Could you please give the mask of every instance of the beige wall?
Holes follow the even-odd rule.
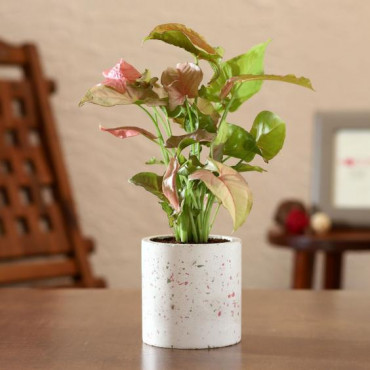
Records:
[[[310,77],[317,91],[313,93],[290,85],[265,83],[261,93],[249,102],[231,120],[250,127],[253,118],[261,109],[274,110],[289,123],[286,144],[280,156],[270,164],[268,174],[248,174],[248,180],[254,192],[254,209],[246,225],[235,234],[243,239],[244,287],[269,288],[288,288],[291,268],[291,256],[289,252],[271,248],[265,241],[265,234],[278,201],[287,197],[296,197],[308,201],[310,188],[312,119],[315,111],[329,109],[369,109],[370,57],[370,2],[363,0],[312,1],[282,0],[177,1],[171,0],[141,1],[82,1],[0,0],[0,37],[11,42],[36,41],[40,47],[46,72],[58,80],[59,92],[52,100],[84,232],[97,240],[98,250],[93,259],[95,270],[106,277],[112,287],[138,287],[140,280],[140,240],[143,236],[167,232],[167,222],[153,197],[126,182],[129,177],[145,168],[143,162],[154,154],[153,149],[144,139],[136,138],[122,142],[98,131],[98,124],[150,126],[143,113],[131,107],[105,109],[91,106],[78,109],[76,104],[87,88],[101,80],[100,72],[122,57],[142,70],[147,66],[156,74],[166,67],[192,58],[181,50],[156,42],[148,42],[141,48],[141,40],[155,25],[168,22],[181,22],[199,31],[214,45],[223,45],[227,58],[245,51],[252,45],[272,38],[266,57],[266,73],[293,73]],[[367,289],[370,285],[370,256],[366,254],[351,254],[346,267],[348,271],[346,288]],[[231,222],[224,211],[219,218],[214,231],[223,234],[231,233]]]

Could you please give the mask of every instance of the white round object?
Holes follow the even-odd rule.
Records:
[[[232,237],[210,236],[214,238],[228,239],[223,243],[201,244],[181,244],[154,242],[153,237],[143,238],[142,243],[142,326],[143,342],[151,345],[169,348],[196,349],[222,347],[238,343],[241,339],[241,239]]]
[[[310,221],[312,229],[316,232],[320,234],[324,233],[330,230],[332,224],[331,220],[328,215],[322,212],[317,212],[312,215]]]

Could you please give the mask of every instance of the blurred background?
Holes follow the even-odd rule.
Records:
[[[290,85],[266,82],[260,92],[230,117],[230,121],[250,127],[256,114],[262,110],[272,110],[287,121],[287,141],[280,155],[269,163],[267,174],[251,173],[246,177],[254,194],[254,208],[245,225],[234,234],[243,239],[243,288],[290,288],[292,253],[288,250],[272,248],[266,241],[266,233],[271,224],[276,205],[284,198],[297,198],[309,203],[310,198],[313,145],[312,141],[314,113],[320,110],[369,110],[370,54],[370,2],[359,0],[298,1],[294,0],[233,0],[218,2],[207,0],[170,1],[164,0],[135,2],[107,0],[54,1],[0,0],[0,38],[10,43],[34,42],[38,45],[46,75],[57,80],[58,91],[52,100],[65,159],[84,233],[94,237],[97,243],[97,251],[92,258],[94,270],[106,279],[110,287],[136,288],[140,286],[140,241],[143,236],[168,233],[167,220],[153,196],[127,182],[137,172],[145,170],[144,162],[158,152],[143,137],[121,141],[98,131],[99,123],[111,127],[123,125],[149,126],[150,122],[139,109],[130,106],[105,109],[93,106],[78,107],[78,102],[88,88],[102,80],[101,71],[111,67],[122,57],[142,72],[146,67],[157,77],[163,69],[179,62],[191,61],[191,56],[180,49],[153,40],[142,45],[143,39],[156,24],[172,22],[183,23],[201,33],[211,45],[224,47],[226,59],[247,51],[251,46],[272,39],[265,56],[265,73],[280,74],[292,73],[311,78],[316,93]],[[346,259],[345,270],[350,270],[345,279],[344,289],[370,289],[370,254],[351,253]],[[232,230],[231,220],[225,211],[221,211],[214,228],[214,233],[229,235]]]

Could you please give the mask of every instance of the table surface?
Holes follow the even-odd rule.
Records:
[[[315,234],[311,233],[299,234],[288,234],[280,229],[274,228],[268,232],[267,238],[269,242],[274,245],[280,247],[287,247],[306,251],[343,252],[349,250],[370,250],[370,229],[335,229],[323,234]]]
[[[205,350],[179,350],[155,348],[141,343],[140,292],[123,290],[44,290],[4,289],[0,292],[0,370],[108,369],[132,370],[139,369],[159,370],[174,369],[220,369],[224,370],[237,369],[308,369],[312,370],[355,369],[370,369],[370,293],[341,291],[329,292],[297,291],[243,291],[243,334],[241,343],[226,348]]]

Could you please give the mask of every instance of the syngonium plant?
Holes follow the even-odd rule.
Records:
[[[107,107],[134,104],[143,110],[153,123],[154,133],[150,129],[133,126],[125,126],[114,128],[100,128],[122,139],[142,135],[160,148],[162,159],[154,157],[147,161],[146,165],[160,165],[165,167],[158,174],[153,172],[139,172],[128,181],[143,188],[156,196],[168,219],[177,241],[185,243],[206,243],[221,204],[227,209],[233,221],[234,230],[238,229],[245,221],[252,207],[252,193],[241,173],[252,171],[264,172],[264,169],[251,163],[256,156],[262,157],[266,163],[277,155],[284,143],[286,129],[284,121],[273,112],[263,111],[257,115],[250,129],[231,123],[228,119],[228,114],[235,111],[261,89],[264,80],[282,81],[313,89],[309,79],[302,77],[264,74],[263,61],[267,42],[256,45],[245,53],[224,61],[222,48],[211,46],[195,31],[180,24],[173,23],[156,26],[145,40],[159,40],[186,50],[196,58],[194,62],[180,63],[163,71],[161,78],[151,77],[148,69],[141,73],[123,59],[112,68],[103,72],[104,81],[88,90],[80,103],[80,107],[87,102]],[[207,84],[202,84],[203,73],[198,60],[206,60],[214,71],[213,76]],[[173,135],[172,131],[174,124],[185,130],[183,135]]]

